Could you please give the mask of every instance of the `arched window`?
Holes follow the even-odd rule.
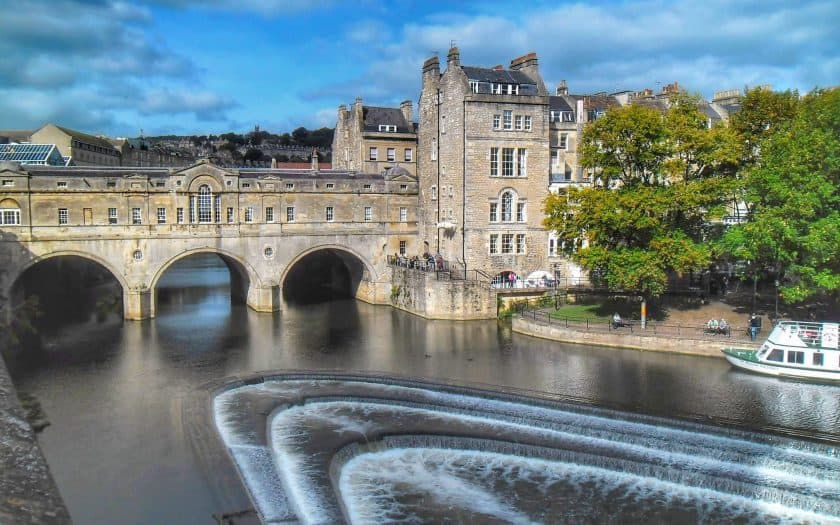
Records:
[[[0,225],[20,225],[21,216],[19,204],[14,199],[5,199],[0,202]]]
[[[213,197],[211,188],[206,184],[199,187],[198,202],[198,223],[209,223],[213,222]]]
[[[506,222],[511,222],[513,219],[513,193],[510,191],[504,191],[501,196],[501,221]]]

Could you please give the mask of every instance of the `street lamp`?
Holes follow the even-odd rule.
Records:
[[[752,273],[753,279],[753,286],[751,306],[751,314],[755,314],[755,310],[757,289],[757,275],[754,268],[752,268],[750,259],[747,262],[748,267]]]
[[[777,321],[779,317],[778,308],[778,303],[779,289],[780,283],[778,279],[777,278],[774,282],[775,288],[775,318]]]

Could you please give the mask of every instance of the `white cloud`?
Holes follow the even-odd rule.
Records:
[[[421,62],[437,51],[444,67],[450,40],[455,39],[464,64],[491,67],[531,51],[538,52],[542,77],[551,85],[566,78],[573,92],[587,92],[645,88],[677,81],[689,89],[710,96],[714,90],[768,83],[779,89],[801,89],[836,84],[840,74],[837,67],[840,42],[834,35],[836,21],[840,19],[840,4],[832,1],[804,1],[795,5],[766,3],[732,3],[722,0],[701,3],[646,1],[599,5],[576,3],[520,7],[497,15],[468,16],[454,13],[438,13],[431,19],[405,23],[393,41],[368,58],[370,65],[350,85],[342,84],[341,88],[357,87],[358,92],[347,92],[345,99],[359,94],[367,98],[386,100],[414,98],[419,91]],[[331,97],[334,87],[315,94]]]

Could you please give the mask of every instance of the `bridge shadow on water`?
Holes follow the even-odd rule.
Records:
[[[306,255],[290,269],[283,283],[283,294],[286,301],[293,304],[311,304],[354,297],[358,288],[364,269],[363,264],[354,256],[338,250],[326,249]]]

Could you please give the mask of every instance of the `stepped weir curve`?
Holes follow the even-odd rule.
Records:
[[[840,448],[771,435],[477,389],[377,377],[298,373],[272,376],[233,385],[218,392],[212,402],[216,426],[264,523],[570,523],[591,522],[653,523],[840,523]]]

